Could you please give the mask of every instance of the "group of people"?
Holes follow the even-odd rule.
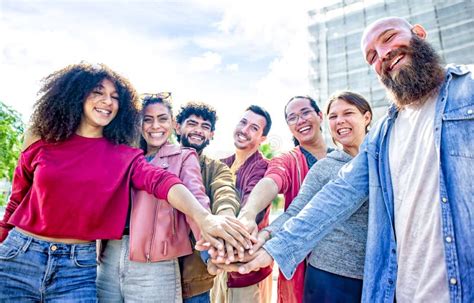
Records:
[[[272,121],[268,112],[256,104],[245,109],[233,133],[235,154],[220,160],[206,156],[203,151],[213,138],[217,118],[216,111],[206,103],[192,102],[182,106],[175,118],[168,93],[138,95],[130,83],[105,65],[74,64],[45,77],[13,179],[12,192],[0,228],[0,302],[270,302],[273,260],[280,266],[277,302],[474,302],[474,187],[472,182],[474,162],[474,67],[463,65],[442,67],[440,58],[427,42],[425,29],[396,16],[377,20],[365,29],[360,43],[367,63],[372,66],[393,103],[385,117],[373,125],[371,105],[362,95],[351,91],[336,92],[329,99],[324,113],[310,96],[295,96],[285,104],[284,115],[295,144],[293,149],[268,161],[258,150],[271,129]],[[270,202],[279,194],[285,195],[285,212],[269,224]],[[327,120],[335,148],[328,147],[322,135],[323,118]],[[177,144],[170,139],[174,132],[177,136]]]

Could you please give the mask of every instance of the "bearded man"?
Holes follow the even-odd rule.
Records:
[[[474,66],[452,65],[441,67],[439,56],[425,40],[427,35],[422,25],[412,25],[402,18],[390,17],[377,20],[366,28],[360,44],[366,60],[371,65],[393,101],[387,115],[369,133],[357,156],[340,171],[338,179],[324,187],[311,201],[300,214],[287,222],[282,230],[276,234],[243,265],[235,265],[231,268],[242,273],[267,265],[274,259],[287,279],[292,276],[297,265],[334,226],[354,213],[369,196],[369,220],[362,302],[474,302],[474,170]]]

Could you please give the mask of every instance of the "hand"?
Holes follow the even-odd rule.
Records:
[[[248,232],[252,234],[254,236],[256,236],[258,232],[258,227],[255,220],[255,216],[250,213],[244,209],[240,214],[238,218],[239,218],[240,222],[246,227]]]
[[[252,248],[249,250],[249,254],[251,255],[253,254],[261,248],[265,243],[267,241],[270,239],[270,232],[264,229],[260,231],[257,236],[257,242],[253,244]]]
[[[215,276],[216,275],[224,271],[223,270],[215,264],[210,261],[212,260],[209,260],[207,264],[207,269],[208,273]]]
[[[271,256],[263,249],[259,249],[254,255],[250,255],[246,254],[247,258],[249,258],[244,261],[250,260],[246,263],[242,262],[227,264],[215,264],[219,268],[226,271],[231,272],[238,272],[241,274],[246,274],[252,271],[260,270],[260,268],[266,267],[272,264],[273,260]],[[212,261],[214,260],[209,260]]]
[[[235,218],[228,216],[219,216],[208,214],[200,223],[200,227],[203,238],[213,246],[220,250],[224,249],[224,244],[217,239],[220,238],[224,240],[238,250],[242,252],[246,249],[250,249],[251,245],[251,240],[256,241],[256,237],[252,237],[243,224]]]

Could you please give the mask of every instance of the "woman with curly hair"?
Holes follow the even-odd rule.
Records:
[[[120,239],[123,233],[130,202],[131,189],[145,190],[159,199],[167,200],[172,206],[190,216],[198,225],[204,238],[217,245],[221,243],[215,237],[223,238],[242,250],[247,244],[248,233],[236,220],[212,216],[193,196],[175,175],[147,163],[142,151],[128,146],[133,142],[139,122],[138,101],[135,91],[128,81],[104,65],[93,65],[82,63],[68,66],[46,77],[32,117],[31,133],[33,137],[26,140],[29,145],[22,151],[14,175],[11,195],[0,228],[0,302],[39,301],[57,301],[96,302],[96,239]]]
[[[157,201],[155,197],[144,191],[133,192],[131,213],[121,240],[108,241],[101,256],[101,263],[98,269],[97,285],[99,302],[143,301],[150,300],[154,302],[182,302],[182,293],[178,257],[191,254],[192,250],[189,234],[191,228],[195,237],[199,237],[199,230],[192,220],[163,201]],[[160,167],[166,167],[168,171],[176,174],[203,206],[209,208],[209,201],[203,185],[198,157],[194,149],[181,147],[170,142],[169,138],[173,135],[174,120],[171,103],[161,95],[146,95],[143,101],[140,147],[144,152],[146,160],[153,165]]]

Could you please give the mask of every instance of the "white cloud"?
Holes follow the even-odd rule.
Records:
[[[232,72],[237,72],[239,69],[239,65],[235,63],[231,64],[227,64],[226,66],[226,70]]]
[[[103,62],[128,77],[140,92],[173,91],[177,110],[180,104],[190,100],[200,100],[212,104],[217,110],[220,117],[217,127],[216,138],[209,148],[220,155],[233,149],[232,131],[242,110],[250,104],[260,104],[269,110],[274,121],[271,133],[272,139],[283,151],[290,146],[289,133],[283,118],[283,107],[290,95],[307,93],[307,5],[307,1],[251,1],[207,0],[132,2],[90,1],[53,2],[45,0],[34,2],[8,1],[9,8],[18,6],[22,9],[3,9],[0,25],[2,32],[0,60],[0,99],[22,112],[26,120],[31,113],[40,79],[65,65],[85,60],[92,62]]]
[[[195,72],[203,72],[210,71],[215,69],[220,65],[222,60],[221,56],[217,53],[213,52],[206,52],[200,56],[191,58],[189,62],[189,65],[190,71]]]

